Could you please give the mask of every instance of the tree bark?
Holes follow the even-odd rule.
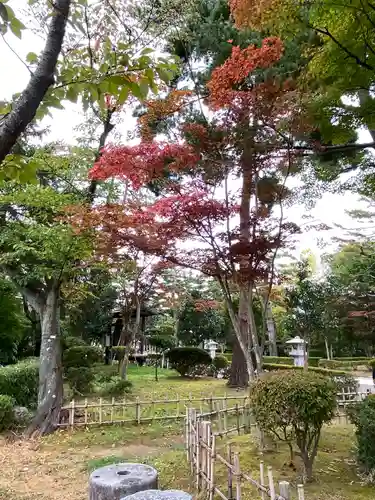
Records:
[[[326,337],[325,340],[324,338],[326,351],[327,360],[330,360],[331,359],[330,355],[330,351],[328,341]]]
[[[249,381],[249,377],[247,369],[246,361],[244,356],[243,351],[236,337],[233,344],[233,353],[228,384],[230,387],[239,388],[244,388],[248,386]]]
[[[52,8],[52,15],[46,42],[44,49],[40,56],[37,66],[26,87],[15,104],[13,109],[2,121],[0,128],[0,165],[10,152],[18,139],[35,117],[37,110],[47,91],[54,82],[54,74],[57,62],[62,46],[65,33],[66,25],[68,19],[71,0],[57,0],[51,2]]]
[[[40,305],[39,313],[41,321],[41,342],[39,376],[38,406],[36,415],[27,432],[28,436],[37,433],[41,435],[53,432],[56,428],[63,400],[62,356],[59,323],[59,300],[60,288],[57,283],[52,283],[47,290],[44,303]]]

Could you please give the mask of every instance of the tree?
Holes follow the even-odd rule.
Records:
[[[324,424],[330,422],[334,416],[336,407],[336,398],[337,386],[328,378],[311,372],[285,371],[276,374],[271,373],[259,379],[252,385],[250,395],[250,402],[256,421],[262,430],[270,432],[278,439],[287,443],[290,450],[292,464],[295,455],[301,456],[304,466],[304,476],[307,481],[312,481],[313,464],[317,453],[322,428]],[[294,451],[295,445],[299,451]]]
[[[116,0],[109,9],[106,1],[92,2],[81,0],[73,3],[69,0],[58,0],[54,2],[43,2],[34,7],[37,13],[36,30],[48,30],[45,48],[40,55],[30,52],[27,56],[27,65],[31,74],[28,86],[15,101],[2,103],[0,112],[3,116],[0,126],[0,162],[4,171],[9,177],[15,169],[28,169],[32,175],[37,167],[14,148],[21,135],[26,131],[28,125],[50,113],[51,108],[63,109],[63,102],[68,100],[76,104],[79,98],[86,112],[90,108],[97,118],[105,125],[99,145],[99,150],[104,146],[106,138],[114,127],[111,121],[112,115],[127,102],[128,98],[145,99],[150,89],[156,93],[159,82],[168,82],[176,68],[173,61],[157,57],[152,49],[146,46],[138,47],[138,37],[140,32],[145,31],[144,20],[140,26],[129,20],[129,5]],[[20,38],[23,26],[9,6],[0,1],[0,15],[4,22],[4,29],[10,28]],[[68,19],[70,29],[65,37],[65,30]],[[45,19],[51,19],[49,26],[45,26]],[[33,9],[30,13],[31,19],[35,15]],[[93,182],[91,190],[95,187]]]
[[[0,265],[39,316],[41,326],[40,377],[38,400],[38,410],[30,431],[37,429],[43,433],[51,430],[56,423],[62,402],[63,393],[60,336],[60,298],[62,285],[79,272],[81,262],[86,260],[92,254],[89,233],[77,235],[71,225],[63,221],[62,216],[69,205],[83,202],[81,192],[75,190],[71,175],[78,184],[80,180],[74,165],[67,164],[65,155],[53,156],[40,150],[35,155],[40,166],[39,183],[22,184],[12,181],[3,182],[0,187],[1,220],[0,225],[0,244],[1,252]]]
[[[68,335],[80,337],[89,343],[93,341],[98,342],[102,342],[106,334],[112,321],[112,317],[118,293],[112,282],[112,276],[108,270],[94,267],[95,265],[87,269],[87,273],[77,277],[72,281],[66,284],[62,290],[63,297],[62,304],[62,329]]]
[[[180,315],[179,321],[178,338],[183,345],[189,345],[198,346],[208,340],[213,340],[219,342],[225,342],[224,317],[221,305],[217,301],[206,298],[207,294],[202,293],[197,290],[192,292],[190,298],[185,303]]]
[[[128,178],[136,189],[163,176],[166,165],[171,173],[179,174],[193,172],[193,179],[180,185],[172,181],[165,186],[163,196],[151,205],[133,205],[126,214],[123,207],[101,207],[87,223],[91,226],[99,214],[107,220],[111,219],[111,226],[124,245],[130,241],[144,252],[160,255],[165,259],[187,268],[196,269],[217,280],[223,292],[236,336],[245,358],[249,377],[254,378],[255,370],[262,371],[262,355],[252,307],[254,290],[257,280],[263,280],[271,274],[272,256],[295,226],[272,216],[272,208],[280,203],[287,193],[284,181],[290,170],[290,158],[289,143],[284,143],[280,128],[290,126],[288,119],[297,119],[293,114],[293,91],[272,81],[246,87],[248,75],[257,69],[268,68],[281,57],[283,48],[279,39],[264,39],[261,48],[251,46],[243,50],[233,46],[231,57],[220,67],[215,70],[208,85],[210,106],[216,117],[211,123],[184,123],[182,129],[187,143],[172,143],[144,142],[134,147],[111,147],[106,149],[91,172],[92,178],[103,179],[113,177]],[[239,200],[229,189],[229,179],[237,175],[242,179]],[[176,240],[193,240],[196,246],[193,251],[177,248]],[[234,311],[232,292],[239,293],[239,312]],[[222,200],[215,197],[215,188],[220,185],[225,186]],[[256,368],[252,362],[251,351],[256,359]],[[243,83],[245,90],[235,90]],[[149,107],[154,112],[155,106],[150,101]],[[236,223],[233,230],[230,223],[234,219]]]
[[[22,301],[17,291],[10,281],[3,276],[0,279],[0,365],[14,363],[17,359],[18,347],[23,337],[24,332],[26,328],[26,321],[23,312]]]
[[[297,262],[296,279],[295,283],[285,289],[285,302],[287,311],[285,321],[287,325],[286,329],[291,332],[298,334],[302,338],[310,345],[315,335],[319,335],[323,328],[323,311],[325,304],[325,297],[323,291],[323,285],[315,280],[311,278],[311,269],[307,258]],[[306,357],[305,364],[306,369],[308,364],[308,360]]]

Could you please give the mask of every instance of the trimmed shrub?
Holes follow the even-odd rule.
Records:
[[[319,366],[326,368],[347,370],[349,371],[354,369],[360,366],[370,366],[371,361],[368,357],[367,360],[333,360],[321,359],[319,362]]]
[[[321,358],[319,357],[315,357],[309,356],[308,361],[309,366],[316,367],[318,367],[319,362]]]
[[[250,387],[250,406],[257,423],[262,430],[277,436],[281,440],[287,442],[293,462],[296,447],[303,461],[306,479],[311,481],[314,460],[317,452],[322,426],[334,417],[336,406],[336,386],[332,381],[316,373],[297,371],[286,371],[279,373],[271,373],[256,380]]]
[[[64,369],[68,369],[74,367],[90,367],[94,364],[101,361],[102,357],[102,352],[100,348],[94,346],[84,345],[80,345],[78,346],[74,346],[67,349],[63,352],[63,363]]]
[[[263,359],[264,363],[278,364],[289,365],[293,365],[294,361],[293,362],[293,358],[289,357],[284,357],[268,356],[264,356]]]
[[[270,371],[284,370],[295,371],[300,371],[304,369],[302,367],[287,365],[264,363],[263,366],[264,369]],[[347,372],[343,370],[334,370],[326,369],[318,367],[313,367],[309,366],[308,371],[324,375],[337,376],[347,375]]]
[[[371,358],[367,357],[336,357],[338,358],[334,358],[334,360],[339,361],[367,361]]]
[[[82,395],[86,394],[90,392],[92,388],[93,381],[95,377],[93,372],[91,368],[83,366],[84,367],[69,367],[65,372],[65,376],[74,395]]]
[[[70,348],[80,346],[85,346],[87,345],[85,341],[81,338],[72,336],[63,336],[61,342],[63,351],[64,351]]]
[[[99,387],[99,394],[103,396],[118,397],[131,392],[132,382],[125,380],[118,376],[113,376]]]
[[[375,469],[375,395],[370,395],[363,401],[347,408],[347,414],[349,415],[350,421],[356,426],[356,433],[357,445],[356,449],[358,462],[362,465],[366,473],[372,473]]]
[[[39,368],[36,363],[29,361],[25,361],[13,365],[9,365],[5,367],[0,367],[0,394],[9,396],[14,399],[14,404],[32,408],[36,407],[37,401],[39,378]]]
[[[215,357],[212,361],[212,365],[215,372],[220,372],[218,371],[222,370],[226,369],[229,365],[230,364],[228,360],[224,355],[219,354],[215,356]]]
[[[93,346],[85,345],[76,345],[66,349],[63,353],[63,358],[64,374],[74,395],[80,395],[87,394],[92,388],[92,384],[95,377],[92,367],[94,364],[102,359],[102,353],[101,349]]]
[[[166,352],[171,365],[181,376],[196,376],[202,373],[197,373],[197,369],[201,370],[201,366],[207,368],[211,365],[212,360],[207,351],[196,347],[176,347]]]
[[[150,345],[154,347],[161,352],[166,350],[168,349],[172,349],[176,344],[176,340],[174,336],[160,335],[155,335],[148,337],[148,340],[150,344]]]
[[[126,351],[126,346],[113,346],[112,348],[112,352],[115,356],[118,361],[120,362],[124,360]]]
[[[7,430],[11,427],[14,422],[14,399],[7,395],[0,395],[0,432]]]

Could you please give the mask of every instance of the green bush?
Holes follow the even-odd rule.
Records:
[[[61,342],[63,351],[64,351],[72,347],[82,346],[86,346],[87,345],[85,341],[81,338],[72,336],[63,336]]]
[[[314,357],[309,355],[308,362],[309,366],[316,367],[318,367],[319,362],[321,358],[319,357]]]
[[[212,361],[212,365],[215,372],[218,372],[225,369],[229,366],[229,362],[227,358],[223,355],[219,354],[215,356],[215,357]]]
[[[199,373],[201,367],[208,368],[211,364],[211,358],[207,351],[196,347],[176,347],[167,351],[167,355],[172,368],[176,370],[181,376],[195,376],[203,373]]]
[[[313,464],[317,451],[321,431],[323,424],[328,422],[334,417],[336,406],[336,386],[331,380],[311,371],[306,372],[300,371],[285,371],[278,373],[270,373],[256,380],[250,387],[250,406],[257,423],[262,430],[277,436],[281,440],[286,441],[289,447],[292,462],[294,458],[295,448],[298,448],[298,452],[303,460],[306,480],[311,480]]]
[[[111,378],[100,386],[99,391],[100,395],[104,396],[117,397],[122,396],[127,393],[131,393],[132,382],[125,380],[118,376],[112,376]]]
[[[353,376],[349,374],[344,374],[338,375],[333,376],[333,379],[336,384],[338,393],[350,393],[345,396],[345,400],[352,400],[356,396],[352,393],[356,393],[358,390],[359,384],[357,380]]]
[[[0,395],[0,432],[7,430],[11,427],[14,421],[14,399],[7,395]]]
[[[37,401],[39,378],[39,368],[37,364],[30,361],[25,361],[13,365],[9,365],[5,367],[0,367],[0,394],[6,395],[11,397],[16,405],[28,407],[32,408],[36,406]]]
[[[367,357],[337,357],[333,359],[337,361],[367,361],[370,359]]]
[[[319,366],[325,368],[336,369],[340,369],[350,371],[354,369],[359,366],[371,366],[371,359],[367,358],[366,360],[359,359],[353,360],[339,360],[335,359],[333,360],[321,359],[319,362]]]
[[[95,375],[92,369],[93,365],[102,359],[102,352],[100,348],[88,345],[74,345],[63,351],[63,359],[64,375],[74,395],[81,395],[89,393],[91,391],[93,382]]]
[[[81,395],[88,394],[92,390],[92,386],[95,376],[92,369],[88,367],[83,366],[81,367],[70,367],[65,370],[65,376],[67,380],[72,391],[73,395]]]
[[[100,348],[94,346],[86,345],[81,345],[77,346],[74,346],[67,349],[63,352],[63,365],[65,370],[75,367],[90,367],[94,364],[102,360],[102,352]]]
[[[347,408],[347,413],[351,421],[356,426],[356,435],[357,445],[356,449],[358,462],[364,467],[366,474],[375,471],[375,395],[370,395],[363,401]]]

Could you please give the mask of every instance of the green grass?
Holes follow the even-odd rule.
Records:
[[[194,481],[191,477],[184,449],[184,434],[183,421],[175,422],[167,420],[138,425],[118,425],[61,431],[42,439],[36,446],[26,443],[5,445],[2,473],[0,480],[0,500],[11,498],[15,500],[63,500],[68,496],[74,496],[75,500],[84,500],[87,496],[86,490],[89,473],[96,468],[116,462],[135,461],[149,464],[158,469],[161,489],[180,489],[194,493]],[[305,487],[306,500],[369,500],[375,498],[375,487],[363,485],[353,458],[355,439],[352,426],[332,425],[324,429],[320,446],[314,469],[315,481]],[[177,377],[173,371],[163,371],[158,382],[154,381],[152,368],[131,366],[128,377],[133,383],[133,399],[137,396],[143,400],[171,398],[178,394],[182,397],[196,397],[225,394],[226,390],[225,381],[206,379],[189,380]],[[300,461],[296,459],[294,467],[290,467],[287,447],[282,444],[261,455],[249,435],[217,440],[218,451],[225,455],[228,439],[232,442],[233,449],[239,453],[241,469],[255,478],[259,477],[259,461],[264,460],[266,466],[272,465],[276,480],[288,480],[293,488],[301,481],[302,469]],[[226,491],[226,471],[218,465],[215,474],[219,485]],[[242,492],[242,500],[252,500],[259,497],[252,487],[244,486]],[[245,393],[232,392],[242,398]]]

